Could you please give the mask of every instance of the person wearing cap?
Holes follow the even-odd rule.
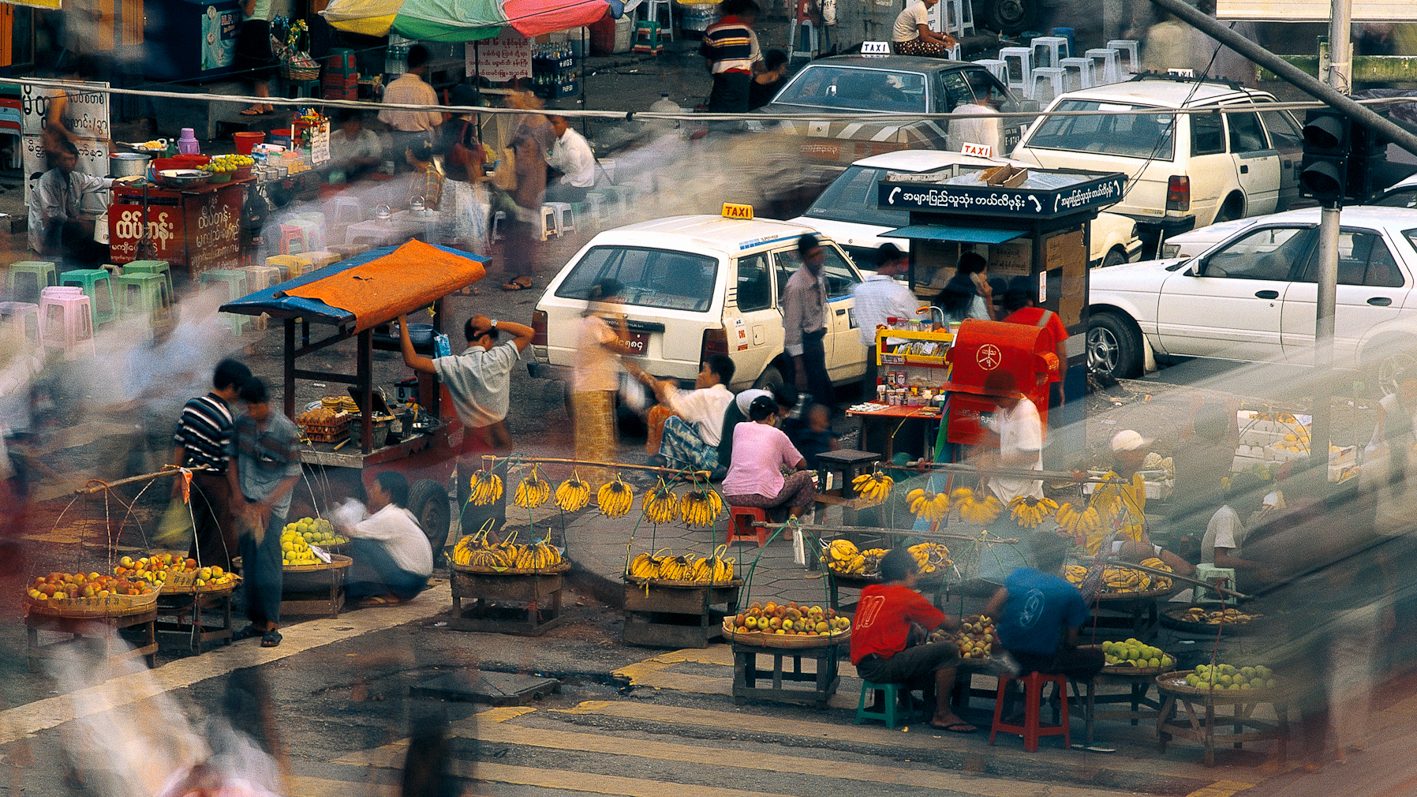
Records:
[[[1114,434],[1110,442],[1113,460],[1109,473],[1118,478],[1107,485],[1099,485],[1098,490],[1116,490],[1121,504],[1121,537],[1135,541],[1141,541],[1145,535],[1147,497],[1145,479],[1140,472],[1149,453],[1152,440],[1144,437],[1136,430],[1124,429]]]
[[[802,265],[788,279],[783,292],[782,303],[784,312],[785,350],[791,359],[793,375],[787,378],[809,388],[815,402],[833,406],[833,390],[826,364],[825,345],[829,312],[827,301],[828,291],[824,268],[825,252],[816,234],[808,233],[798,238],[797,249]]]
[[[1003,309],[1006,315],[1001,321],[1035,327],[1041,329],[1042,348],[1054,354],[1057,363],[1050,363],[1049,375],[1050,389],[1050,407],[1061,406],[1064,400],[1063,380],[1068,366],[1067,341],[1068,335],[1066,327],[1057,313],[1036,306],[1033,284],[1030,278],[1016,275],[1010,280],[1004,299]]]
[[[998,451],[985,454],[981,461],[980,469],[990,491],[1006,506],[1017,497],[1043,498],[1042,480],[1007,476],[988,475],[988,471],[997,467],[1019,470],[1042,470],[1043,435],[1041,418],[1036,407],[1031,400],[1019,392],[1013,374],[1003,370],[990,371],[985,380],[984,390],[998,408],[991,419],[986,420],[986,426],[998,439]]]
[[[909,263],[908,255],[892,243],[884,243],[877,249],[877,271],[853,287],[854,312],[862,342],[867,348],[866,373],[862,382],[865,401],[875,400],[877,393],[878,367],[874,350],[877,327],[888,326],[888,321],[893,318],[907,320],[915,318],[920,304],[909,288],[897,278],[908,273]]]
[[[752,423],[739,423],[733,431],[735,456],[722,483],[722,494],[731,506],[754,507],[767,510],[770,517],[781,519],[784,512],[791,517],[801,517],[814,507],[816,490],[811,473],[805,470],[805,460],[783,432],[775,426],[778,410],[777,400],[767,396],[758,396],[750,403],[749,416]],[[783,467],[791,471],[786,477],[783,473]]]

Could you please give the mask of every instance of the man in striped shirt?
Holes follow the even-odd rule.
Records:
[[[720,113],[746,113],[749,109],[750,86],[755,63],[762,59],[758,41],[752,27],[759,13],[759,7],[754,0],[725,0],[722,6],[723,18],[707,28],[702,38],[701,52],[707,60],[714,84],[708,101],[708,111]]]
[[[233,424],[232,402],[236,400],[242,387],[253,376],[247,366],[233,359],[223,359],[216,367],[213,379],[213,390],[207,395],[190,399],[183,408],[174,437],[173,464],[186,468],[205,467],[209,469],[193,475],[190,506],[195,532],[189,555],[207,566],[216,565],[229,569],[231,558],[236,551],[235,527],[230,518],[230,493],[226,476],[229,459],[228,448],[231,439]],[[174,479],[173,496],[177,499],[181,490],[181,477]]]

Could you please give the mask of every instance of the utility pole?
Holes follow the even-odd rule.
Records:
[[[1338,250],[1341,227],[1341,199],[1322,206],[1319,232],[1314,365],[1316,372],[1312,427],[1310,441],[1310,464],[1327,484],[1333,393],[1332,379],[1335,324]],[[1352,47],[1351,42],[1351,0],[1332,0],[1329,36],[1329,58],[1325,80],[1330,88],[1346,96],[1351,90]]]

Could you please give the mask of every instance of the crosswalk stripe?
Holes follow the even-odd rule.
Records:
[[[1186,797],[1231,797],[1255,785],[1254,783],[1228,780],[1221,780],[1202,788],[1189,793]]]
[[[355,794],[364,797],[397,797],[399,790],[397,785],[381,783],[358,783],[307,776],[292,776],[285,779],[290,792],[304,797],[350,797]]]

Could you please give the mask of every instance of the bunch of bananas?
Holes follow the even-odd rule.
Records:
[[[545,503],[551,496],[551,486],[541,475],[537,466],[533,465],[529,474],[519,482],[514,495],[514,502],[516,506],[530,509],[538,507]]]
[[[1025,496],[1018,496],[1011,501],[1009,505],[1014,522],[1023,528],[1032,529],[1036,528],[1058,511],[1059,507],[1058,503],[1052,499],[1045,497],[1037,499]]]
[[[1064,578],[1070,583],[1076,586],[1081,585],[1086,578],[1088,572],[1088,568],[1080,565],[1067,565],[1064,569]]]
[[[930,542],[924,542],[911,546],[907,549],[915,560],[921,574],[930,574],[953,565],[948,548],[942,544]]]
[[[642,502],[642,510],[645,519],[656,525],[668,523],[675,518],[679,500],[677,496],[661,477],[656,486],[644,495]]]
[[[859,475],[852,480],[853,487],[860,498],[864,500],[867,505],[877,505],[882,503],[888,498],[895,480],[881,471],[876,470],[870,473]]]
[[[667,557],[668,549],[661,549],[652,553],[644,552],[633,558],[627,566],[627,576],[633,579],[643,581],[657,580],[659,576],[661,565]]]
[[[1073,538],[1076,543],[1085,547],[1089,554],[1096,554],[1105,534],[1105,527],[1101,517],[1095,507],[1089,506],[1080,511],[1070,503],[1063,503],[1056,511],[1056,522],[1061,529]]]
[[[846,539],[836,539],[826,545],[822,559],[830,571],[844,575],[861,575],[864,570],[865,561],[864,556],[854,543]]]
[[[727,544],[722,544],[712,552],[711,556],[697,559],[691,569],[691,580],[698,582],[711,583],[719,583],[731,581],[735,578],[735,559],[725,557],[728,548]]]
[[[934,493],[921,488],[916,488],[907,493],[906,499],[910,512],[917,517],[932,523],[937,523],[948,516],[950,505],[949,496],[945,493]]]
[[[1091,496],[1088,504],[1089,508],[1095,509],[1105,524],[1109,524],[1121,513],[1123,506],[1122,488],[1125,484],[1119,475],[1112,471],[1108,471],[1102,478],[1106,480],[1098,486]]]
[[[574,473],[557,487],[555,493],[555,503],[562,510],[566,512],[575,512],[581,510],[588,504],[591,491],[589,483],[581,479],[578,473]]]
[[[700,557],[690,553],[679,556],[667,555],[660,560],[657,578],[664,581],[692,581],[695,567]]]
[[[550,534],[549,530],[546,538],[532,545],[518,546],[517,555],[513,562],[513,569],[522,570],[540,570],[555,567],[564,560],[559,549],[550,544],[549,538]]]
[[[1212,625],[1222,625],[1243,624],[1251,622],[1263,616],[1259,613],[1248,613],[1235,608],[1229,608],[1207,611],[1204,607],[1194,606],[1189,608],[1181,615],[1181,619],[1193,623],[1202,623]]]
[[[982,525],[991,523],[1003,513],[1003,505],[992,493],[984,492],[982,499],[971,489],[967,487],[959,487],[952,491],[951,500],[958,509],[960,518],[967,522]]]
[[[708,527],[713,525],[723,511],[723,499],[713,488],[706,488],[691,491],[679,501],[678,510],[680,519],[688,526]]]
[[[475,505],[482,506],[490,505],[501,499],[503,492],[503,483],[501,477],[486,468],[482,468],[474,472],[470,479],[470,502]]]
[[[453,564],[499,571],[511,568],[520,552],[520,547],[514,543],[515,534],[509,540],[495,543],[490,541],[488,536],[490,525],[479,532],[462,537],[454,547],[453,556]]]
[[[1120,593],[1143,592],[1158,588],[1157,583],[1148,573],[1123,565],[1108,565],[1103,568],[1101,575],[1102,592],[1114,594]],[[1081,585],[1088,575],[1088,568],[1077,565],[1068,565],[1064,571],[1064,578],[1074,585]],[[1163,582],[1170,586],[1170,579],[1162,578]]]
[[[633,489],[616,474],[615,478],[603,485],[597,492],[597,505],[604,516],[615,518],[622,517],[627,514],[633,503]]]
[[[1141,560],[1139,564],[1146,567],[1167,572],[1174,572],[1173,569],[1162,560],[1156,557],[1151,557],[1146,559]],[[1172,588],[1173,584],[1173,580],[1167,577],[1148,574],[1150,576],[1151,584],[1151,588],[1159,590],[1168,590]]]

